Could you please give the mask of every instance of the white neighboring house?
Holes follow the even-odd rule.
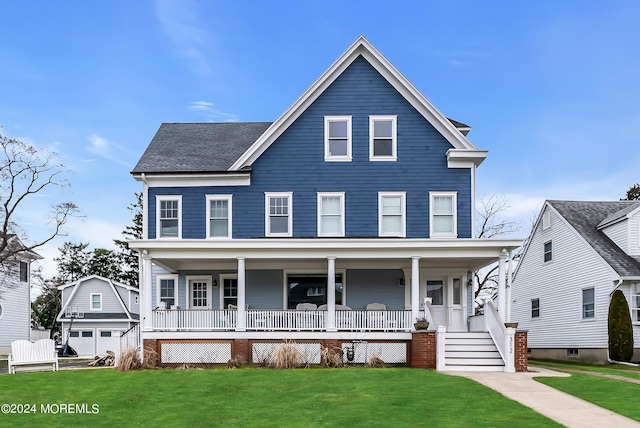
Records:
[[[634,361],[640,360],[640,201],[591,202],[587,201],[546,201],[534,227],[516,270],[512,290],[512,319],[519,322],[521,328],[528,330],[528,346],[531,358],[576,359],[592,362],[606,362],[608,357],[608,309],[611,296],[616,289],[622,290],[630,306],[635,344]]]
[[[26,250],[6,261],[0,268],[0,354],[7,354],[11,352],[11,343],[16,340],[30,340],[31,320],[31,308],[30,304],[31,286],[31,277],[30,270],[32,261],[43,258],[35,252]],[[8,247],[13,251],[26,248],[16,235],[8,235]]]
[[[139,322],[139,289],[94,275],[57,287],[61,290],[62,308],[57,320],[61,323],[64,344],[69,334],[69,345],[81,356],[105,355],[107,350],[115,351],[115,344],[116,332],[123,332]],[[71,314],[75,315],[71,326]]]

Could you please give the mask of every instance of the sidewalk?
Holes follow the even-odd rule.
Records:
[[[537,367],[530,367],[531,372],[521,373],[468,372],[447,372],[447,374],[469,378],[490,388],[506,396],[565,426],[578,428],[614,426],[618,428],[633,427],[640,427],[640,423],[628,418],[575,397],[535,381],[533,377],[567,377],[571,375]]]

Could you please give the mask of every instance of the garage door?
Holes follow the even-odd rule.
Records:
[[[97,355],[102,356],[106,355],[107,350],[115,352],[115,340],[116,336],[114,331],[108,330],[98,330],[97,337]]]
[[[77,352],[78,356],[94,356],[95,352],[94,343],[95,343],[94,336],[94,329],[87,329],[77,330],[73,329],[69,334],[69,345]]]

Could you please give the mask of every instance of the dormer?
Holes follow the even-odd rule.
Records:
[[[628,254],[632,256],[640,256],[640,201],[630,201],[628,205],[622,209],[608,216],[598,224],[597,229],[601,231],[606,235],[617,245]]]

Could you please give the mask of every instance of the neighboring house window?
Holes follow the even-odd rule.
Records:
[[[430,237],[457,237],[457,194],[448,192],[430,192]]]
[[[207,225],[207,236],[211,238],[232,238],[232,195],[207,195],[207,216],[208,220]]]
[[[397,160],[396,116],[370,116],[370,127],[369,131],[370,139],[370,161],[393,161]]]
[[[157,303],[160,307],[163,302],[166,309],[170,309],[172,305],[177,305],[177,275],[158,275],[157,280]]]
[[[0,305],[0,318],[2,318],[3,312],[3,307],[1,303]]]
[[[181,196],[157,196],[157,237],[162,238],[180,238],[181,236],[182,222],[181,217]]]
[[[632,316],[632,320],[636,323],[640,323],[640,282],[631,289],[633,290],[631,298]]]
[[[352,125],[351,116],[325,116],[325,161],[352,161]]]
[[[100,337],[106,337],[104,338],[111,337],[112,337],[112,332],[110,331],[106,331],[102,330],[104,331],[100,331]]]
[[[266,228],[266,236],[292,236],[292,195],[291,191],[286,193],[265,193],[265,210],[266,216],[265,220]]]
[[[69,331],[69,337],[80,337],[80,332],[78,331]]]
[[[595,290],[592,286],[592,288],[582,289],[582,319],[591,319],[595,317]]]
[[[345,221],[344,210],[344,192],[340,193],[318,193],[318,236],[344,236]]]
[[[90,296],[90,310],[95,311],[101,311],[102,309],[102,294],[100,293],[91,293]]]
[[[379,198],[378,212],[379,214],[378,222],[379,226],[379,236],[405,237],[406,223],[406,215],[405,217],[406,207],[405,199],[406,192],[381,192],[378,194]]]
[[[531,318],[539,318],[540,314],[540,302],[539,298],[536,298],[531,300]]]
[[[552,260],[552,241],[547,241],[549,242],[544,243],[544,262],[547,262]]]
[[[87,331],[83,331],[81,332],[81,336],[84,338],[89,338],[93,337],[93,331],[91,330]]]
[[[20,274],[19,272],[20,279],[19,277],[20,282],[21,282],[25,283],[29,281],[29,264],[25,262],[19,262]]]

